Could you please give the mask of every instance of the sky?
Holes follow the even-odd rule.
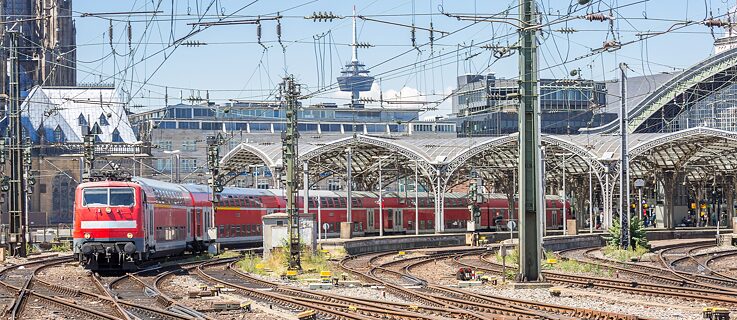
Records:
[[[363,96],[398,101],[391,107],[423,107],[423,119],[450,113],[450,95],[456,86],[456,76],[467,73],[482,74],[494,73],[499,78],[517,78],[518,58],[513,49],[517,36],[517,0],[474,1],[468,0],[443,1],[381,0],[365,1],[313,0],[288,1],[176,0],[119,1],[75,0],[73,6],[77,35],[78,83],[112,83],[129,97],[133,112],[177,103],[190,97],[208,98],[217,103],[232,101],[274,100],[277,85],[286,74],[293,74],[301,85],[306,104],[325,102],[348,103],[350,94],[336,91],[335,79],[343,65],[351,59],[351,18],[354,4],[361,19],[357,20],[358,41],[372,46],[359,49],[358,58],[376,78],[373,88]],[[618,63],[627,63],[629,77],[682,70],[713,54],[713,41],[724,33],[724,29],[706,27],[701,21],[713,16],[725,21],[727,10],[736,5],[737,0],[591,0],[587,6],[578,6],[578,0],[544,0],[536,2],[542,12],[538,60],[541,78],[569,78],[572,70],[580,70],[581,77],[598,80],[618,79]],[[257,40],[257,24],[203,26],[195,23],[238,20],[252,22],[260,19],[261,43]],[[304,19],[316,12],[330,12],[342,18],[326,21]],[[601,51],[603,43],[613,40],[623,44],[619,50]],[[585,15],[599,12],[608,18],[604,21],[587,21]],[[416,26],[414,47],[411,40],[411,24]],[[434,40],[430,43],[428,29],[432,23]],[[277,23],[281,29],[281,45],[277,35]],[[512,48],[509,54],[498,48]],[[371,103],[366,107],[379,107],[379,103]]]

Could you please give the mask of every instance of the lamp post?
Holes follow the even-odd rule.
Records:
[[[388,158],[388,156],[373,156],[374,159],[378,159],[379,179],[379,206],[379,236],[383,236],[383,228],[384,230],[383,221],[383,197],[382,174],[382,160]]]
[[[639,179],[635,180],[634,185],[638,190],[638,216],[640,219],[641,222],[642,220],[642,212],[643,214],[642,207],[642,191],[645,184],[645,181],[642,179]]]
[[[170,155],[171,166],[170,167],[170,182],[174,183],[179,183],[179,174],[180,166],[179,168],[180,158],[180,150],[176,150],[168,151],[170,150],[166,150],[162,153]],[[176,171],[175,173],[174,164],[174,159],[176,159]],[[175,175],[176,172],[176,177]]]
[[[567,233],[567,201],[566,178],[566,162],[568,158],[573,154],[570,153],[564,153],[560,154],[556,154],[556,156],[563,156],[562,169],[562,188],[563,186],[562,195],[562,202],[563,206],[562,210],[563,214],[563,234],[566,235]]]
[[[419,236],[419,219],[418,188],[418,160],[412,160],[415,164],[415,173],[414,184],[415,198],[414,202],[415,208],[415,234]]]

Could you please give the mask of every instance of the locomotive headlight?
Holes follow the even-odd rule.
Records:
[[[133,234],[129,232],[128,234],[127,232],[127,238],[132,239],[133,238]]]
[[[84,238],[86,239],[90,239],[91,237],[90,233],[84,233]]]
[[[112,211],[113,210],[109,207],[107,207],[105,211],[106,211],[106,213],[110,214]]]

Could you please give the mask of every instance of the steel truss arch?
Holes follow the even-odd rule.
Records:
[[[220,161],[221,170],[229,172],[235,172],[237,173],[244,172],[243,168],[260,161],[261,162],[272,171],[281,163],[281,159],[274,159],[270,157],[257,145],[251,144],[246,142],[242,142],[229,151]]]
[[[667,133],[661,136],[642,142],[630,150],[629,151],[631,159],[642,155],[645,153],[660,146],[679,140],[695,137],[704,137],[723,138],[727,140],[731,140],[737,142],[737,133],[723,130],[705,127],[695,127],[671,133]]]
[[[628,132],[633,133],[639,129],[650,117],[663,108],[677,97],[698,85],[706,80],[719,74],[729,69],[737,66],[737,48],[733,48],[702,61],[669,80],[654,92],[648,96],[629,111],[629,116]],[[615,131],[616,128],[609,128]]]

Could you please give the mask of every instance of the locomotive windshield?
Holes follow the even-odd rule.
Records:
[[[85,188],[83,191],[83,206],[130,206],[135,203],[134,192],[133,188],[119,187],[117,188]]]

